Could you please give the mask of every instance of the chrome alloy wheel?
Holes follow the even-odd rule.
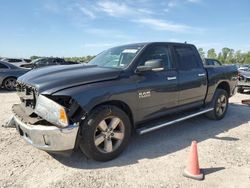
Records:
[[[14,78],[8,78],[4,83],[4,88],[8,90],[14,90],[16,86],[16,79]]]
[[[225,113],[227,106],[227,99],[225,95],[222,95],[218,98],[216,108],[216,113],[219,115],[217,116],[221,116]]]
[[[109,153],[115,151],[121,144],[124,138],[125,131],[125,127],[121,119],[117,117],[111,116],[113,117],[108,117],[101,121],[98,125],[95,132],[94,141],[95,145],[99,151],[103,152],[104,153]]]

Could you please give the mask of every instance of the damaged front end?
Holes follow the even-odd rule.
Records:
[[[79,126],[81,118],[84,114],[84,112],[78,104],[72,98],[67,96],[39,95],[35,88],[19,83],[17,85],[17,92],[21,100],[21,104],[17,104],[13,105],[12,110],[14,114],[12,118],[9,122],[9,126],[15,126],[19,133],[22,138],[35,147],[46,151],[57,152],[73,150],[75,146],[78,134]]]

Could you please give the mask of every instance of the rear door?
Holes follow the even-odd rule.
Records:
[[[178,75],[179,81],[178,85],[179,87],[179,105],[188,105],[186,104],[202,105],[206,95],[207,89],[207,78],[206,71],[203,66],[202,61],[195,47],[190,45],[177,45],[173,47],[176,61],[178,65],[178,69],[179,71]]]

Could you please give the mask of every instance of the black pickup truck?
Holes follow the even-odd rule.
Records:
[[[232,66],[204,67],[198,52],[194,45],[177,43],[153,42],[126,45],[112,48],[101,53],[87,64],[64,66],[56,66],[31,71],[18,79],[17,92],[20,97],[21,103],[13,106],[14,115],[9,124],[15,125],[19,133],[27,142],[40,149],[50,152],[62,152],[71,151],[79,146],[85,155],[95,160],[102,161],[111,160],[120,154],[128,144],[132,129],[142,134],[200,115],[205,114],[212,119],[219,120],[225,116],[228,106],[228,100],[235,92],[237,77],[237,68]]]

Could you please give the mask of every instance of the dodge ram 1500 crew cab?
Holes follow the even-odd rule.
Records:
[[[95,160],[104,161],[111,160],[120,154],[128,144],[132,129],[142,134],[155,130],[198,115],[204,114],[213,119],[220,120],[225,116],[228,106],[228,98],[234,94],[237,80],[237,68],[232,66],[214,66],[204,67],[198,52],[194,45],[177,43],[153,42],[126,45],[112,48],[101,53],[87,64],[49,67],[31,71],[18,79],[17,84],[17,92],[20,97],[21,104],[14,104],[13,109],[14,116],[9,124],[15,125],[19,133],[27,142],[40,149],[50,152],[56,152],[71,151],[79,146],[85,155]]]

